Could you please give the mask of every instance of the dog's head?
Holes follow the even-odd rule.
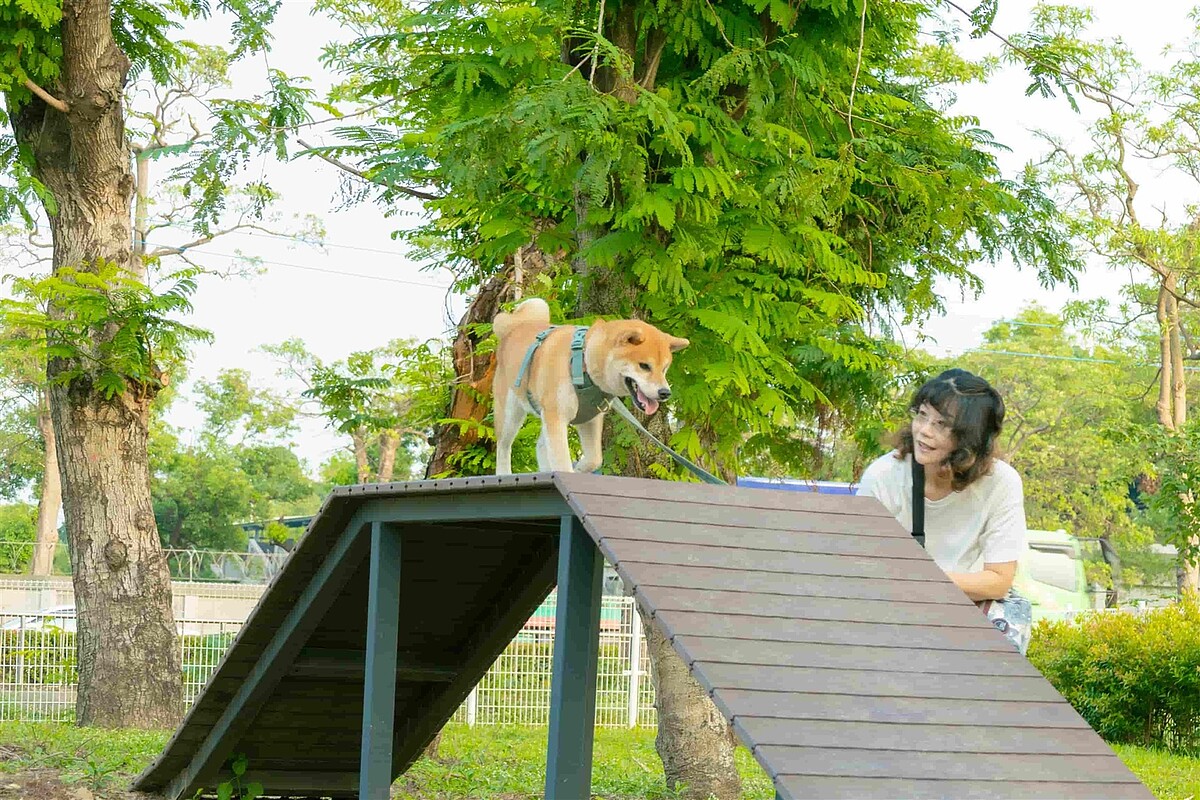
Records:
[[[648,324],[637,320],[618,320],[603,323],[602,351],[597,354],[602,365],[599,375],[593,374],[593,378],[605,393],[617,396],[630,396],[637,407],[647,415],[654,414],[671,393],[666,374],[674,354],[689,344],[687,339],[671,336]]]

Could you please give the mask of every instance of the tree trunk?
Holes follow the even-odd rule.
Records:
[[[741,798],[741,783],[734,760],[735,747],[731,728],[704,691],[691,676],[689,670],[647,615],[643,615],[648,652],[650,656],[658,719],[656,749],[663,762],[668,789],[674,792],[681,783],[685,786],[682,796],[691,800],[707,800],[712,797],[728,800]]]
[[[371,482],[371,473],[368,455],[368,451],[365,431],[360,429],[356,431],[352,434],[352,439],[355,457],[357,483],[362,484]]]
[[[1175,429],[1181,429],[1186,422],[1187,402],[1179,302],[1174,293],[1177,287],[1177,276],[1172,271],[1166,280],[1167,298],[1166,308],[1171,369],[1172,411],[1172,421]]]
[[[52,574],[55,551],[58,543],[58,515],[62,500],[62,489],[53,424],[49,409],[49,399],[47,394],[43,394],[38,415],[38,424],[44,440],[44,468],[39,500],[36,534],[36,542],[31,567],[31,575],[46,576]]]
[[[168,570],[159,543],[151,501],[147,445],[150,404],[157,387],[131,384],[109,400],[97,387],[93,351],[81,357],[50,359],[48,366],[50,408],[56,440],[77,607],[79,684],[76,723],[108,727],[158,728],[176,725],[182,711],[182,677]],[[61,25],[63,57],[60,83],[47,88],[68,105],[64,114],[36,98],[10,116],[18,140],[32,152],[34,172],[53,196],[56,208],[48,211],[54,248],[53,267],[56,276],[65,268],[96,270],[106,263],[128,268],[132,253],[130,207],[133,186],[121,98],[130,63],[113,38],[109,3],[102,0],[65,0]],[[115,329],[92,330],[94,351],[115,334]],[[62,319],[71,312],[52,305],[50,315]]]
[[[77,720],[80,725],[147,728],[173,727],[183,711],[180,657],[172,608],[171,586],[166,560],[160,546],[150,499],[147,448],[149,401],[135,405],[128,396],[106,401],[89,387],[73,385],[52,389],[71,559],[79,625],[78,641],[79,685]]]
[[[1156,316],[1159,328],[1160,340],[1160,358],[1159,389],[1156,404],[1156,413],[1159,423],[1169,430],[1174,430],[1172,408],[1172,356],[1171,352],[1168,308],[1166,287],[1162,286],[1160,290],[1157,302]]]
[[[1200,559],[1181,562],[1178,572],[1178,588],[1181,593],[1195,593],[1200,592]],[[1193,548],[1200,547],[1200,537],[1192,537],[1190,541]]]
[[[400,439],[396,432],[382,432],[379,438],[380,457],[378,474],[377,478],[378,482],[384,483],[392,481],[394,469],[396,454]]]

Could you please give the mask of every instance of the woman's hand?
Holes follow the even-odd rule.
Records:
[[[1009,562],[985,563],[982,572],[950,572],[945,574],[973,601],[1004,599],[1012,585],[1016,574],[1017,561]]]

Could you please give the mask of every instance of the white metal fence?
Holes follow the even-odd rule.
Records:
[[[223,551],[163,548],[170,574],[174,580],[189,581],[227,581],[243,583],[268,583],[281,568],[289,554],[281,549],[270,552]],[[26,541],[0,541],[0,573],[21,574],[27,571],[33,556],[35,543]],[[53,575],[70,575],[70,566],[65,545],[59,542],[54,543]]]
[[[0,613],[0,720],[70,721],[74,719],[77,681],[74,607],[56,611]],[[556,597],[553,592],[501,655],[453,718],[470,724],[548,724]],[[596,724],[603,727],[653,726],[656,722],[653,692],[641,621],[631,597],[605,596],[602,601]],[[242,622],[179,618],[185,708],[194,701],[242,626]]]

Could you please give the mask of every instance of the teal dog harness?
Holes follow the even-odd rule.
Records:
[[[575,326],[571,346],[570,374],[578,399],[578,411],[572,422],[577,425],[590,421],[598,414],[608,410],[611,398],[603,393],[586,372],[584,360],[584,343],[588,328],[583,326]],[[549,334],[560,326],[551,326],[537,334],[527,351],[521,364],[514,387],[520,389],[524,381],[535,353]],[[531,396],[526,393],[527,400],[538,410]]]

